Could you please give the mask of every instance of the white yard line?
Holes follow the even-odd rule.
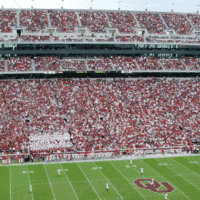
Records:
[[[167,179],[161,175],[161,174],[156,171],[143,161],[141,160],[145,165],[147,165],[154,171],[166,180],[175,188],[171,182]],[[192,200],[186,195],[184,194],[186,193],[184,193],[179,189],[177,187],[177,189],[189,199]]]
[[[11,200],[11,165],[10,167],[10,200]]]
[[[101,199],[96,191],[87,177],[81,168],[78,163],[76,163],[86,178],[93,189],[97,195],[100,200],[101,200]]]
[[[198,176],[200,176],[200,175],[194,172],[180,163],[175,160],[171,158],[169,158],[176,162],[180,165],[184,167],[185,168]]]
[[[200,190],[198,187],[197,187],[192,183],[181,175],[173,170],[167,166],[164,167],[166,167],[170,170],[177,174],[179,176],[186,180],[186,181],[192,185],[199,190]],[[159,160],[158,162],[160,162]]]
[[[29,174],[28,170],[28,166],[27,165],[27,169],[29,181],[29,185],[31,185]],[[32,200],[33,200],[33,193],[31,193],[32,197]]]
[[[63,170],[63,171],[64,171],[65,175],[68,180],[68,181],[70,184],[75,195],[77,199],[78,199],[77,195],[68,177],[66,174],[67,173]],[[62,168],[63,169],[63,167],[61,164],[60,162],[60,164]]]
[[[122,200],[123,198],[112,184],[108,179],[102,172],[94,162],[93,161],[94,164],[102,174],[112,186],[118,194],[119,195]]]
[[[49,182],[51,188],[54,198],[54,200],[56,200],[55,196],[52,185],[51,184],[49,177],[47,173],[46,167],[45,166],[43,162],[43,164],[44,168]]]
[[[114,165],[110,162],[109,162],[122,176],[133,186],[135,185],[133,184],[129,181],[130,180],[126,178]],[[145,200],[147,199],[141,194],[139,190],[137,190],[137,187],[136,189]],[[134,188],[135,188],[135,187],[134,186]]]

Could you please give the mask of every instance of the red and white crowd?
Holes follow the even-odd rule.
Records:
[[[75,28],[78,27],[78,22],[77,17],[74,11],[62,11],[48,10],[48,12],[50,15],[51,26],[54,28],[56,28],[57,32],[75,32]]]
[[[119,56],[117,57],[111,56],[111,59],[113,63],[115,70],[138,70],[138,68],[133,58],[134,57],[129,56],[131,57]]]
[[[21,10],[19,14],[19,22],[21,27],[25,27],[27,32],[44,32],[45,30],[48,26],[48,22],[47,13],[46,11],[38,10]]]
[[[35,57],[32,59],[29,57],[24,57],[16,58],[12,57],[8,60],[7,67],[7,71],[33,71],[35,66],[35,71],[88,71],[86,70],[92,71],[101,70],[105,71],[126,70],[187,70],[200,70],[200,58],[187,57],[183,57],[180,59],[160,59],[153,57],[141,57],[135,56],[137,57],[125,56],[111,56],[110,58],[101,56],[100,57],[86,58],[81,58],[76,59],[72,58],[63,58],[61,59],[53,56],[47,57]],[[0,62],[0,71],[5,72],[5,59]]]
[[[161,70],[163,69],[161,65],[158,62],[158,58],[152,57],[135,57],[135,59],[139,66],[141,70]]]
[[[50,41],[50,36],[41,36],[27,35],[22,35],[21,38],[22,43],[23,41],[27,41],[31,42],[36,41],[34,42],[41,41]]]
[[[57,10],[39,10],[34,9],[30,10],[20,10],[19,15],[19,28],[24,28],[25,31],[33,33],[31,36],[25,35],[21,37],[21,41],[49,41],[52,36],[34,36],[34,32],[41,33],[45,32],[47,28],[52,29],[50,28],[56,29],[57,33],[63,32],[71,33],[75,32],[77,28],[81,28],[87,27],[90,32],[99,33],[104,33],[107,31],[106,28],[117,28],[120,34],[136,34],[136,29],[141,28],[146,29],[148,34],[166,34],[165,31],[168,28],[174,30],[178,34],[184,35],[192,33],[193,29],[198,30],[200,29],[199,21],[200,17],[199,15],[191,14],[187,14],[187,16],[183,14],[175,14],[171,13],[167,14],[161,13],[155,13],[141,12],[133,13],[129,11],[110,12],[96,11],[77,11],[77,14],[75,11]],[[13,32],[13,28],[17,28],[17,10],[4,10],[0,9],[0,33],[9,33]],[[125,41],[131,41],[129,42],[138,41],[143,42],[144,40],[140,35],[128,36],[119,36],[119,34],[116,38],[118,42]],[[55,41],[82,41],[82,39],[65,38],[61,38],[55,35],[52,39]],[[174,42],[195,43],[191,40],[171,40]],[[104,41],[113,41],[113,38],[106,39],[96,39],[97,42]],[[147,38],[147,42],[154,42],[153,38]],[[13,39],[10,39],[10,41],[17,41],[18,37]],[[0,41],[5,41],[5,38],[0,38]],[[77,16],[79,17],[81,24],[79,24]],[[199,40],[194,42],[196,42],[200,43],[200,40]],[[190,22],[192,25],[191,27]]]
[[[79,12],[79,16],[82,26],[82,27],[86,27],[88,28],[90,32],[98,32],[96,33],[102,32],[106,32],[106,28],[109,28],[108,21],[104,13],[99,11],[93,12],[95,11],[90,12],[84,11],[86,12],[81,11],[83,12]]]
[[[131,147],[141,148],[162,147],[167,147],[175,145],[191,145],[194,140],[199,139],[200,111],[199,99],[200,91],[200,82],[196,80],[164,79],[157,79],[154,78],[146,80],[142,79],[128,80],[113,80],[67,79],[37,80],[0,80],[0,87],[1,102],[0,113],[1,117],[0,136],[0,150],[19,150],[28,144],[31,151],[36,153],[41,152],[58,151],[62,152],[76,150],[88,151],[95,150],[107,150],[116,148]],[[62,120],[65,116],[66,120]]]
[[[160,61],[163,65],[166,70],[186,70],[186,69],[183,63],[178,59],[174,59],[166,60],[167,59],[163,60]]]
[[[89,59],[87,60],[87,64],[89,68],[89,70],[93,71],[94,70],[100,70],[113,71],[114,70],[111,64],[111,63],[110,59],[106,58],[101,58],[100,56],[100,59]]]
[[[191,34],[191,28],[192,28],[190,24],[185,16],[186,15],[178,14],[161,14],[167,25],[170,29],[174,29],[176,33],[181,34]]]
[[[31,58],[29,57],[21,57],[15,58],[11,57],[10,59],[9,57],[7,68],[8,66],[8,71],[30,71],[32,68]]]
[[[183,57],[182,59],[186,66],[189,70],[199,70],[200,62],[200,58],[187,57]]]
[[[139,23],[141,28],[143,28],[147,29],[148,33],[152,34],[153,33],[161,34],[165,34],[165,31],[164,31],[166,28],[161,19],[159,15],[158,14],[148,13],[139,13],[135,15],[137,16],[136,17]]]
[[[108,17],[112,28],[117,28],[120,33],[136,33],[135,27],[136,28],[137,28],[135,19],[134,18],[134,17],[131,13],[127,12],[107,12]]]

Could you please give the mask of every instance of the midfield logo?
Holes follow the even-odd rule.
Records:
[[[154,186],[151,185],[152,180],[150,179],[138,179],[133,182],[139,187],[143,189],[147,189],[153,191],[151,192],[162,193],[166,193],[171,192],[175,189],[173,187],[166,182],[161,182],[161,183],[160,185],[155,179],[154,182]],[[159,186],[160,188],[162,183],[163,187],[164,185],[166,189],[167,187],[167,190],[158,190]],[[143,181],[148,181],[151,183],[143,183],[145,184],[140,183]]]

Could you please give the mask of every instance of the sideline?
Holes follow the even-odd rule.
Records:
[[[131,160],[140,159],[158,158],[162,158],[179,157],[196,156],[200,156],[200,154],[194,154],[183,152],[185,153],[177,154],[166,154],[164,155],[160,154],[146,155],[143,157],[144,156],[127,155],[122,156],[119,158],[111,158],[95,159],[81,160],[63,161],[57,161],[51,162],[43,161],[36,163],[27,163],[15,164],[5,165],[3,166],[1,163],[0,167],[19,166],[22,165],[33,165],[48,164],[52,164],[69,163],[67,164],[71,163],[88,162],[93,162],[110,161],[124,160],[128,160],[133,159]]]

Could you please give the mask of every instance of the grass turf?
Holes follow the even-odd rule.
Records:
[[[130,166],[130,160],[105,161],[89,162],[56,163],[52,164],[50,163],[30,165],[0,166],[0,183],[1,199],[6,200],[14,199],[17,200],[29,200],[46,199],[51,200],[77,199],[81,200],[106,199],[146,199],[151,200],[160,199],[164,199],[164,193],[160,193],[139,187],[137,185],[134,181],[138,179],[150,179],[154,178],[161,186],[155,191],[166,190],[166,188],[160,182],[166,182],[175,189],[167,194],[170,199],[182,200],[187,199],[199,199],[200,195],[200,156],[191,156],[189,157],[157,158],[145,159],[134,159],[132,162],[132,166]],[[33,193],[30,193],[29,187],[32,183]],[[109,191],[106,190],[106,183],[109,182]],[[141,176],[140,168],[144,168],[144,172]],[[150,181],[142,181],[143,186]],[[61,169],[60,175],[58,175],[57,169]]]

